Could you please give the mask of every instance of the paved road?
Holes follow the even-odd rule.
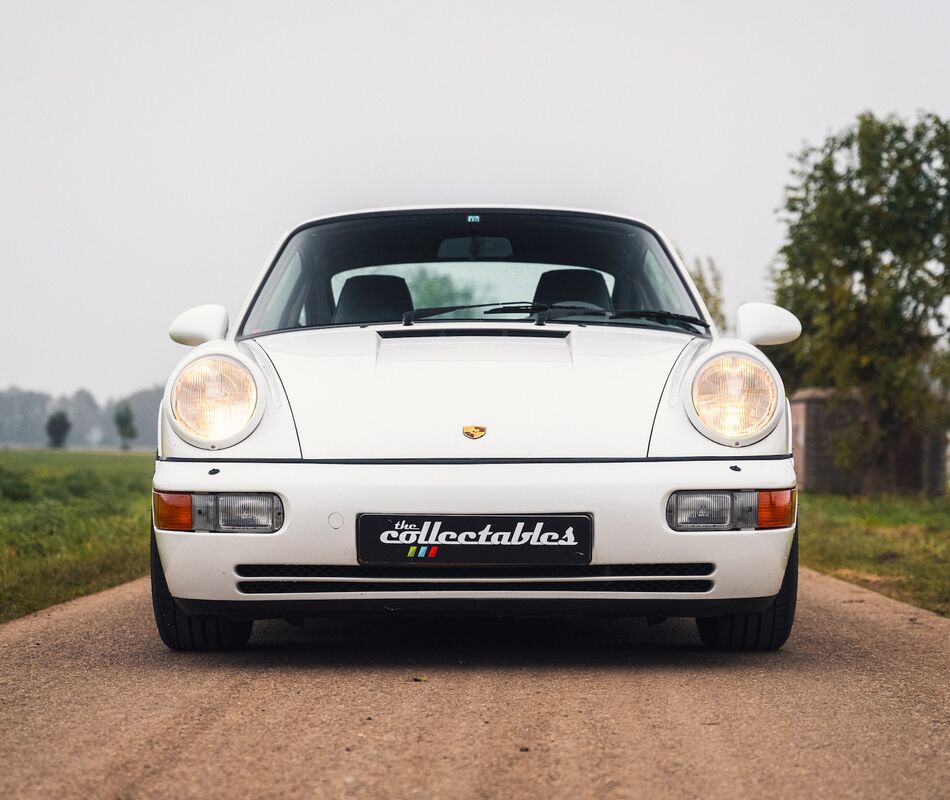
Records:
[[[691,623],[676,620],[651,628],[636,620],[332,620],[302,630],[280,622],[258,624],[250,649],[239,654],[174,654],[164,649],[153,631],[145,579],[0,626],[0,797],[129,797],[616,798],[950,798],[950,621],[838,581],[803,570],[799,622],[786,649],[776,654],[716,654],[702,650]]]

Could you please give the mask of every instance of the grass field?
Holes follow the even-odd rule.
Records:
[[[807,566],[950,617],[950,497],[888,496],[877,498],[849,498],[837,496],[804,494],[801,499],[800,518],[801,562]]]
[[[149,453],[108,453],[0,450],[0,622],[85,594],[95,592],[148,573],[149,488],[154,456]],[[802,564],[950,616],[950,498],[926,499],[918,497],[850,498],[806,494],[802,497],[800,537]]]
[[[148,573],[149,490],[154,461],[152,453],[108,453],[0,450],[0,622],[85,594],[98,591]]]

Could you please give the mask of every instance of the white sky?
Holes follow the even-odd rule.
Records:
[[[0,0],[0,384],[65,393],[86,386],[100,399],[163,382],[184,349],[167,340],[167,324],[176,313],[198,303],[221,302],[235,315],[283,232],[308,217],[361,207],[455,202],[565,205],[634,214],[665,230],[686,256],[713,255],[724,273],[729,317],[741,301],[770,299],[767,270],[783,237],[776,215],[794,151],[847,124],[862,110],[910,115],[920,108],[950,116],[950,2],[783,3],[485,2],[55,2]]]

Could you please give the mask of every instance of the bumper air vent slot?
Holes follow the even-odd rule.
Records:
[[[713,574],[716,565],[710,563],[647,563],[639,564],[579,565],[454,567],[433,565],[393,566],[309,565],[291,564],[241,564],[234,569],[239,578],[292,578],[300,579],[315,578],[410,579],[414,581],[437,579],[573,578],[614,577],[623,578],[708,576]]]
[[[395,594],[405,592],[448,591],[501,591],[525,594],[533,592],[559,592],[580,593],[593,592],[638,593],[700,593],[709,591],[713,585],[713,581],[679,579],[673,580],[650,579],[646,580],[487,582],[394,581],[288,580],[242,581],[237,584],[238,591],[245,594],[272,594],[358,592],[366,594],[379,593]]]

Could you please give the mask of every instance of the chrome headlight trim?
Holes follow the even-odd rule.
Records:
[[[783,383],[777,371],[769,361],[752,353],[741,350],[725,350],[707,354],[689,368],[683,382],[683,404],[688,417],[694,428],[707,439],[731,448],[743,447],[754,444],[764,439],[775,430],[785,413],[786,406]],[[704,369],[717,360],[730,357],[747,359],[766,371],[771,379],[775,393],[775,406],[771,416],[763,426],[750,433],[742,435],[734,435],[724,434],[710,427],[700,416],[694,405],[694,389],[696,381]]]
[[[259,367],[251,359],[239,358],[227,353],[203,352],[182,364],[175,372],[163,400],[163,411],[170,425],[178,437],[189,444],[201,449],[214,451],[224,449],[235,445],[246,439],[257,428],[264,414],[266,403],[266,380]],[[217,360],[230,361],[242,368],[249,374],[255,390],[255,404],[253,410],[243,426],[226,436],[214,438],[207,438],[197,435],[180,422],[174,411],[175,397],[179,381],[185,371],[204,360]]]

